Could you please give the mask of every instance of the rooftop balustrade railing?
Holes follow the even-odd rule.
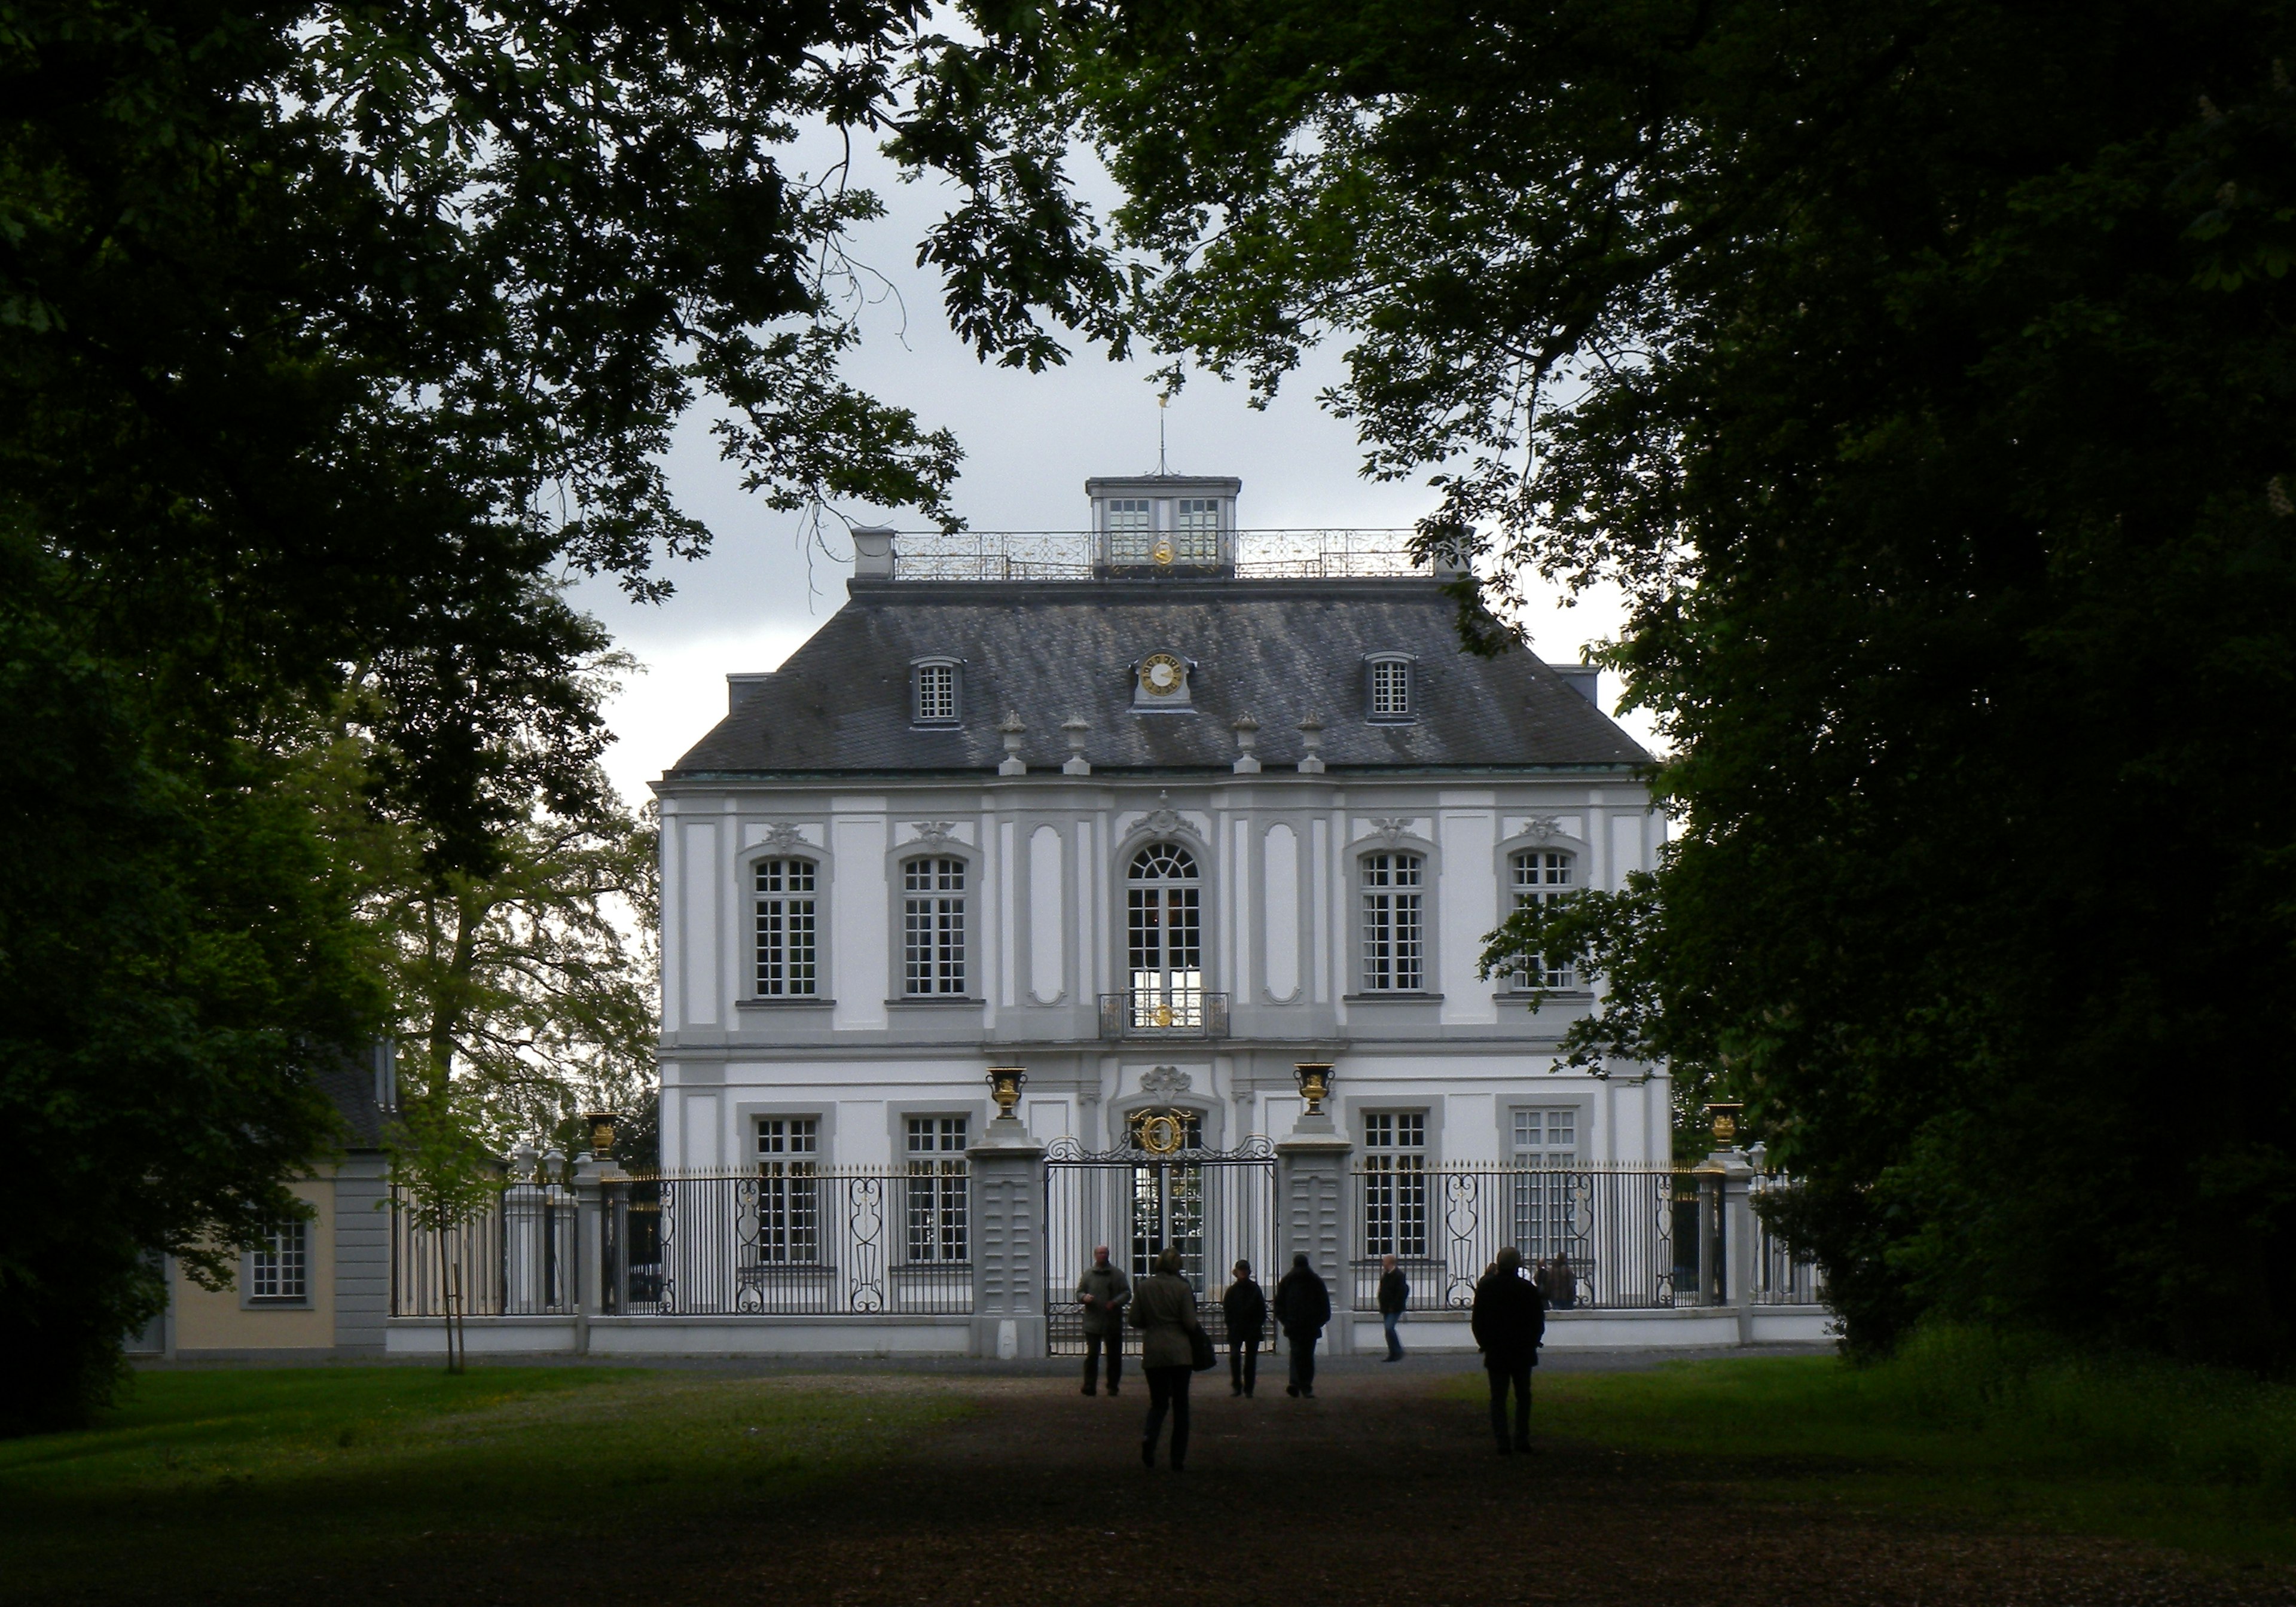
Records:
[[[1168,563],[1109,564],[1100,559],[1103,537],[1093,531],[921,532],[898,534],[893,540],[892,574],[896,580],[982,581],[1086,580],[1111,574],[1128,577],[1231,573],[1241,578],[1349,578],[1432,575],[1434,569],[1411,556],[1409,529],[1299,529],[1232,530],[1221,533],[1218,562],[1190,562],[1183,555]]]

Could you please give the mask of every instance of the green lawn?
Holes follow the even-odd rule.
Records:
[[[1647,1373],[1549,1374],[1538,1381],[1538,1423],[1559,1438],[1695,1457],[1718,1486],[1751,1499],[1952,1512],[2016,1527],[2139,1538],[2221,1558],[2296,1561],[2296,1389],[2218,1372],[2140,1359],[2069,1357],[1964,1332],[1922,1335],[1898,1359],[1861,1370],[1832,1357],[1739,1358],[1671,1365]]]
[[[573,1558],[586,1537],[627,1532],[660,1507],[692,1512],[774,1496],[881,1457],[913,1430],[963,1409],[950,1393],[893,1378],[743,1378],[691,1372],[483,1366],[460,1377],[406,1366],[148,1372],[98,1429],[0,1443],[0,1595],[38,1599],[67,1585],[98,1593],[162,1585],[169,1577],[316,1578],[414,1546],[441,1558],[470,1547],[537,1545]]]

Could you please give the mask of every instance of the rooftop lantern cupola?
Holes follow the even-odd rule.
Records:
[[[1092,506],[1095,572],[1106,577],[1137,578],[1168,575],[1234,575],[1235,561],[1235,505],[1242,481],[1235,478],[1155,475],[1124,478],[1093,478],[1085,484]]]

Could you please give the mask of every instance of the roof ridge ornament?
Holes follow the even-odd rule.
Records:
[[[1311,712],[1299,722],[1298,728],[1301,735],[1303,755],[1297,767],[1300,774],[1323,774],[1326,767],[1319,755],[1324,725],[1319,713]]]
[[[1235,736],[1239,755],[1234,762],[1233,769],[1235,774],[1256,774],[1260,772],[1261,765],[1255,753],[1259,722],[1249,711],[1237,716],[1231,727]]]
[[[1062,774],[1072,775],[1089,775],[1092,772],[1090,762],[1084,757],[1084,750],[1090,727],[1088,723],[1079,716],[1072,715],[1062,722],[1062,729],[1066,737],[1070,750],[1070,758],[1062,765]]]
[[[1006,716],[996,728],[1002,738],[1005,756],[998,764],[999,775],[1019,775],[1027,774],[1027,763],[1019,754],[1027,728],[1016,710],[1008,709]]]

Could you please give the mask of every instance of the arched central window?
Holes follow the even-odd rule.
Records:
[[[1132,1019],[1135,1028],[1194,1028],[1202,1024],[1203,994],[1199,872],[1192,853],[1178,844],[1156,841],[1137,852],[1128,873],[1128,928]]]

